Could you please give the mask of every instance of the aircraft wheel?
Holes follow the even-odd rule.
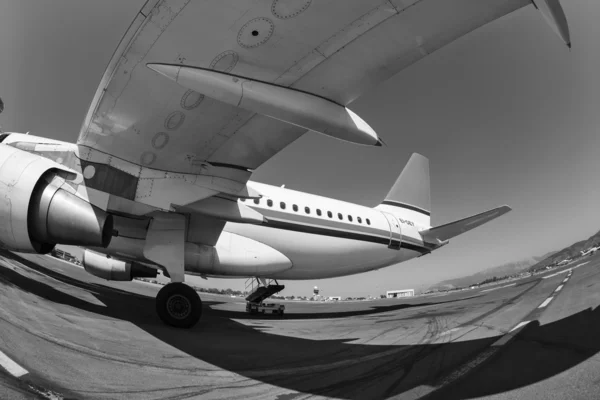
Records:
[[[180,328],[191,328],[197,323],[201,316],[202,312],[202,302],[196,291],[183,283],[176,282],[174,283],[169,283],[160,290],[156,298],[156,311],[162,321],[166,324]]]

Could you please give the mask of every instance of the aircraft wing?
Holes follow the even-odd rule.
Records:
[[[262,0],[148,0],[133,21],[109,63],[81,128],[78,145],[88,160],[112,165],[138,182],[135,201],[143,201],[149,190],[169,192],[168,186],[155,184],[166,175],[183,182],[193,180],[207,190],[193,198],[184,196],[180,189],[170,191],[179,194],[178,204],[182,205],[221,193],[233,196],[250,196],[245,186],[251,172],[306,132],[323,122],[305,123],[293,108],[301,102],[324,105],[342,113],[343,123],[355,122],[359,129],[369,130],[345,107],[362,94],[415,62],[472,30],[531,3],[527,0]],[[192,89],[203,86],[186,85],[176,79],[178,71],[169,79],[149,67],[157,64],[183,66],[195,73],[203,70],[209,85],[217,80],[205,74],[216,72],[220,77],[249,80],[268,93],[259,106],[238,107],[236,101],[227,102],[222,87],[212,87],[210,96]],[[272,118],[277,111],[278,101],[268,94],[274,89],[288,100],[287,116]],[[554,6],[542,9],[550,23],[563,13],[557,0],[536,0]],[[329,117],[319,106],[311,107],[321,119]],[[320,132],[330,132],[327,125]]]

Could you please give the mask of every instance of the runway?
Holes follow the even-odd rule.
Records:
[[[109,399],[276,399],[280,400],[333,398],[348,399],[454,399],[477,398],[502,399],[597,399],[600,392],[600,314],[600,254],[580,260],[556,270],[514,282],[449,294],[362,302],[321,303],[287,302],[285,318],[247,316],[243,299],[203,294],[204,312],[202,321],[192,330],[179,330],[162,325],[154,311],[154,297],[161,286],[139,282],[113,283],[94,278],[79,267],[48,257],[0,252],[0,364],[3,354],[23,370],[15,374],[0,366],[0,398]]]

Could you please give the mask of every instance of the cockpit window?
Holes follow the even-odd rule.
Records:
[[[10,135],[7,133],[1,133],[0,136],[0,143],[1,143]]]

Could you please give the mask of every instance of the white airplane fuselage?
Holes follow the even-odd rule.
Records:
[[[258,205],[251,203],[254,208],[265,215],[270,222],[283,221],[287,229],[281,229],[258,225],[227,223],[224,231],[244,236],[268,245],[284,254],[291,260],[293,267],[274,276],[279,279],[313,279],[334,277],[359,273],[381,268],[417,257],[427,251],[417,230],[428,228],[408,225],[413,221],[400,222],[395,216],[402,233],[402,247],[398,249],[389,247],[391,234],[390,223],[382,211],[359,205],[277,187],[263,184],[252,183],[265,197]],[[270,208],[266,202],[272,199],[274,205]],[[298,212],[294,212],[292,208],[295,203],[298,207]],[[286,206],[286,210],[280,210],[282,201]],[[316,210],[320,210],[322,216],[318,216]],[[329,211],[333,217],[327,216]],[[311,233],[306,230],[321,233]]]
[[[248,182],[264,195],[256,205],[253,199],[239,200],[268,218],[267,225],[227,222],[213,249],[221,264],[216,267],[208,267],[205,261],[196,262],[197,257],[186,255],[186,274],[220,277],[230,277],[261,276],[278,279],[295,280],[328,278],[356,274],[381,268],[417,257],[432,250],[421,239],[418,230],[426,228],[417,225],[411,226],[412,221],[400,219],[373,208],[259,183]],[[145,244],[143,239],[123,238],[116,236],[107,249],[94,248],[94,250],[132,261],[145,261],[143,251]],[[387,218],[396,218],[394,228],[400,227],[402,235],[400,248],[390,247],[390,223]],[[196,254],[207,251],[206,246],[188,243],[185,248]],[[258,269],[252,261],[255,256],[260,269],[273,265],[273,271]],[[294,212],[294,204],[298,210]]]

